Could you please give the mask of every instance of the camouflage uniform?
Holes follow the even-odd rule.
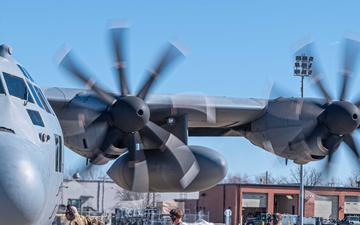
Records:
[[[86,215],[85,218],[87,222],[87,225],[104,225],[104,223],[100,220],[99,220],[96,218],[91,218],[90,216]]]
[[[87,222],[84,216],[77,215],[70,223],[70,225],[87,225]]]

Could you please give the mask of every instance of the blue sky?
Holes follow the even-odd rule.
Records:
[[[293,77],[293,60],[290,48],[300,39],[310,35],[317,43],[317,49],[327,76],[328,89],[335,97],[338,92],[337,74],[339,70],[340,48],[339,42],[346,31],[360,32],[360,3],[356,1],[327,1],[321,0],[287,1],[201,1],[167,1],[163,0],[153,1],[74,1],[2,1],[2,11],[0,15],[1,42],[11,45],[14,50],[13,56],[24,65],[41,86],[84,87],[79,83],[72,79],[57,68],[54,62],[55,54],[62,44],[67,43],[96,76],[98,82],[110,90],[117,90],[116,80],[111,67],[111,54],[109,46],[107,28],[109,20],[126,19],[131,27],[128,39],[128,49],[129,79],[131,90],[137,91],[144,77],[144,71],[149,68],[163,45],[169,40],[176,38],[182,41],[189,51],[186,59],[180,63],[156,85],[152,92],[171,93],[198,92],[214,96],[226,96],[250,98],[262,98],[267,80],[273,80],[282,84],[292,91],[293,96],[300,96],[300,77]],[[279,165],[272,155],[250,144],[245,138],[191,138],[189,143],[211,147],[224,155],[229,164],[229,172],[254,176],[269,171],[274,175],[287,174],[294,165]],[[342,170],[342,177],[347,177],[354,168],[346,164],[347,158],[343,157],[339,166]],[[66,151],[66,163],[68,167],[75,163],[74,155]],[[307,81],[304,92],[306,96],[317,96]],[[360,95],[353,84],[350,90],[355,98]],[[338,154],[342,154],[347,149],[341,148]],[[310,163],[309,166],[316,166],[320,163]]]

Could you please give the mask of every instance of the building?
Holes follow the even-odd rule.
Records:
[[[121,196],[124,191],[125,190],[121,188],[111,180],[104,179],[96,180],[88,180],[72,179],[70,180],[64,180],[63,185],[60,187],[59,192],[61,199],[60,205],[63,205],[62,209],[66,209],[63,207],[70,203],[74,205],[82,212],[91,212],[94,214],[98,214],[115,213],[116,209],[126,208],[127,209],[135,209],[150,205],[155,207],[157,203],[166,202],[184,201],[189,198],[194,199],[198,199],[198,192],[184,193],[147,193],[149,194],[139,193],[144,199],[142,200],[126,201],[121,200]]]
[[[155,206],[162,202],[184,202],[184,212],[187,214],[202,214],[209,215],[208,221],[215,223],[224,223],[225,220],[224,215],[225,210],[231,209],[231,218],[232,224],[236,225],[248,216],[255,216],[261,213],[274,213],[299,214],[299,185],[274,185],[252,184],[219,184],[207,190],[189,193],[152,193],[146,194],[142,193],[146,205]],[[130,201],[126,201],[120,200],[119,194],[124,190],[116,185],[113,181],[104,179],[98,180],[64,180],[63,186],[58,190],[61,197],[61,204],[65,206],[69,201],[80,209],[80,211],[92,212],[98,214],[115,213],[116,209],[125,209],[129,210],[144,207],[144,200]],[[360,188],[305,186],[304,203],[304,217],[319,217],[337,219],[341,219],[348,215],[360,214]]]
[[[252,184],[220,184],[207,190],[201,191],[197,200],[185,200],[185,208],[191,213],[195,213],[199,211],[209,212],[210,217],[209,220],[214,223],[224,223],[224,211],[228,209],[232,210],[232,224],[237,225],[248,216],[255,216],[261,213],[273,213],[292,214],[299,215],[299,185],[274,185]],[[360,188],[332,187],[305,186],[304,205],[304,217],[322,217],[325,219],[341,219],[348,215],[360,214]]]

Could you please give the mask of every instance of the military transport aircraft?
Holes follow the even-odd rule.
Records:
[[[93,81],[93,77],[76,62],[73,51],[64,51],[59,60],[59,66],[90,87],[86,89],[76,89],[53,87],[44,87],[40,89],[23,66],[12,59],[12,49],[6,45],[0,46],[0,94],[1,108],[0,143],[2,152],[0,172],[0,207],[1,224],[50,224],[55,215],[63,178],[63,144],[94,164],[101,165],[114,160],[107,174],[123,189],[141,192],[187,192],[205,189],[215,185],[224,178],[227,172],[227,165],[223,157],[213,149],[200,146],[189,146],[187,140],[188,136],[243,136],[259,147],[300,164],[323,159],[327,156],[329,161],[343,140],[359,159],[359,154],[351,133],[360,125],[359,108],[360,102],[352,103],[345,100],[348,81],[353,70],[359,49],[359,42],[355,39],[345,39],[345,53],[342,73],[343,83],[339,101],[332,101],[320,78],[320,71],[317,59],[312,50],[312,44],[307,44],[296,53],[300,70],[315,78],[316,84],[324,95],[325,99],[303,98],[253,99],[187,95],[149,94],[153,81],[160,77],[181,55],[181,50],[170,44],[138,92],[131,92],[127,84],[126,64],[123,53],[124,47],[124,33],[128,29],[121,27],[110,29],[114,53],[114,66],[119,79],[120,93],[106,91]]]

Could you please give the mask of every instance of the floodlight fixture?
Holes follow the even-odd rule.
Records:
[[[312,56],[307,56],[306,54],[303,54],[295,56],[296,61],[294,67],[294,76],[300,76],[305,77],[303,76],[308,76],[312,75],[312,69],[314,57]],[[300,70],[301,68],[301,72]]]

